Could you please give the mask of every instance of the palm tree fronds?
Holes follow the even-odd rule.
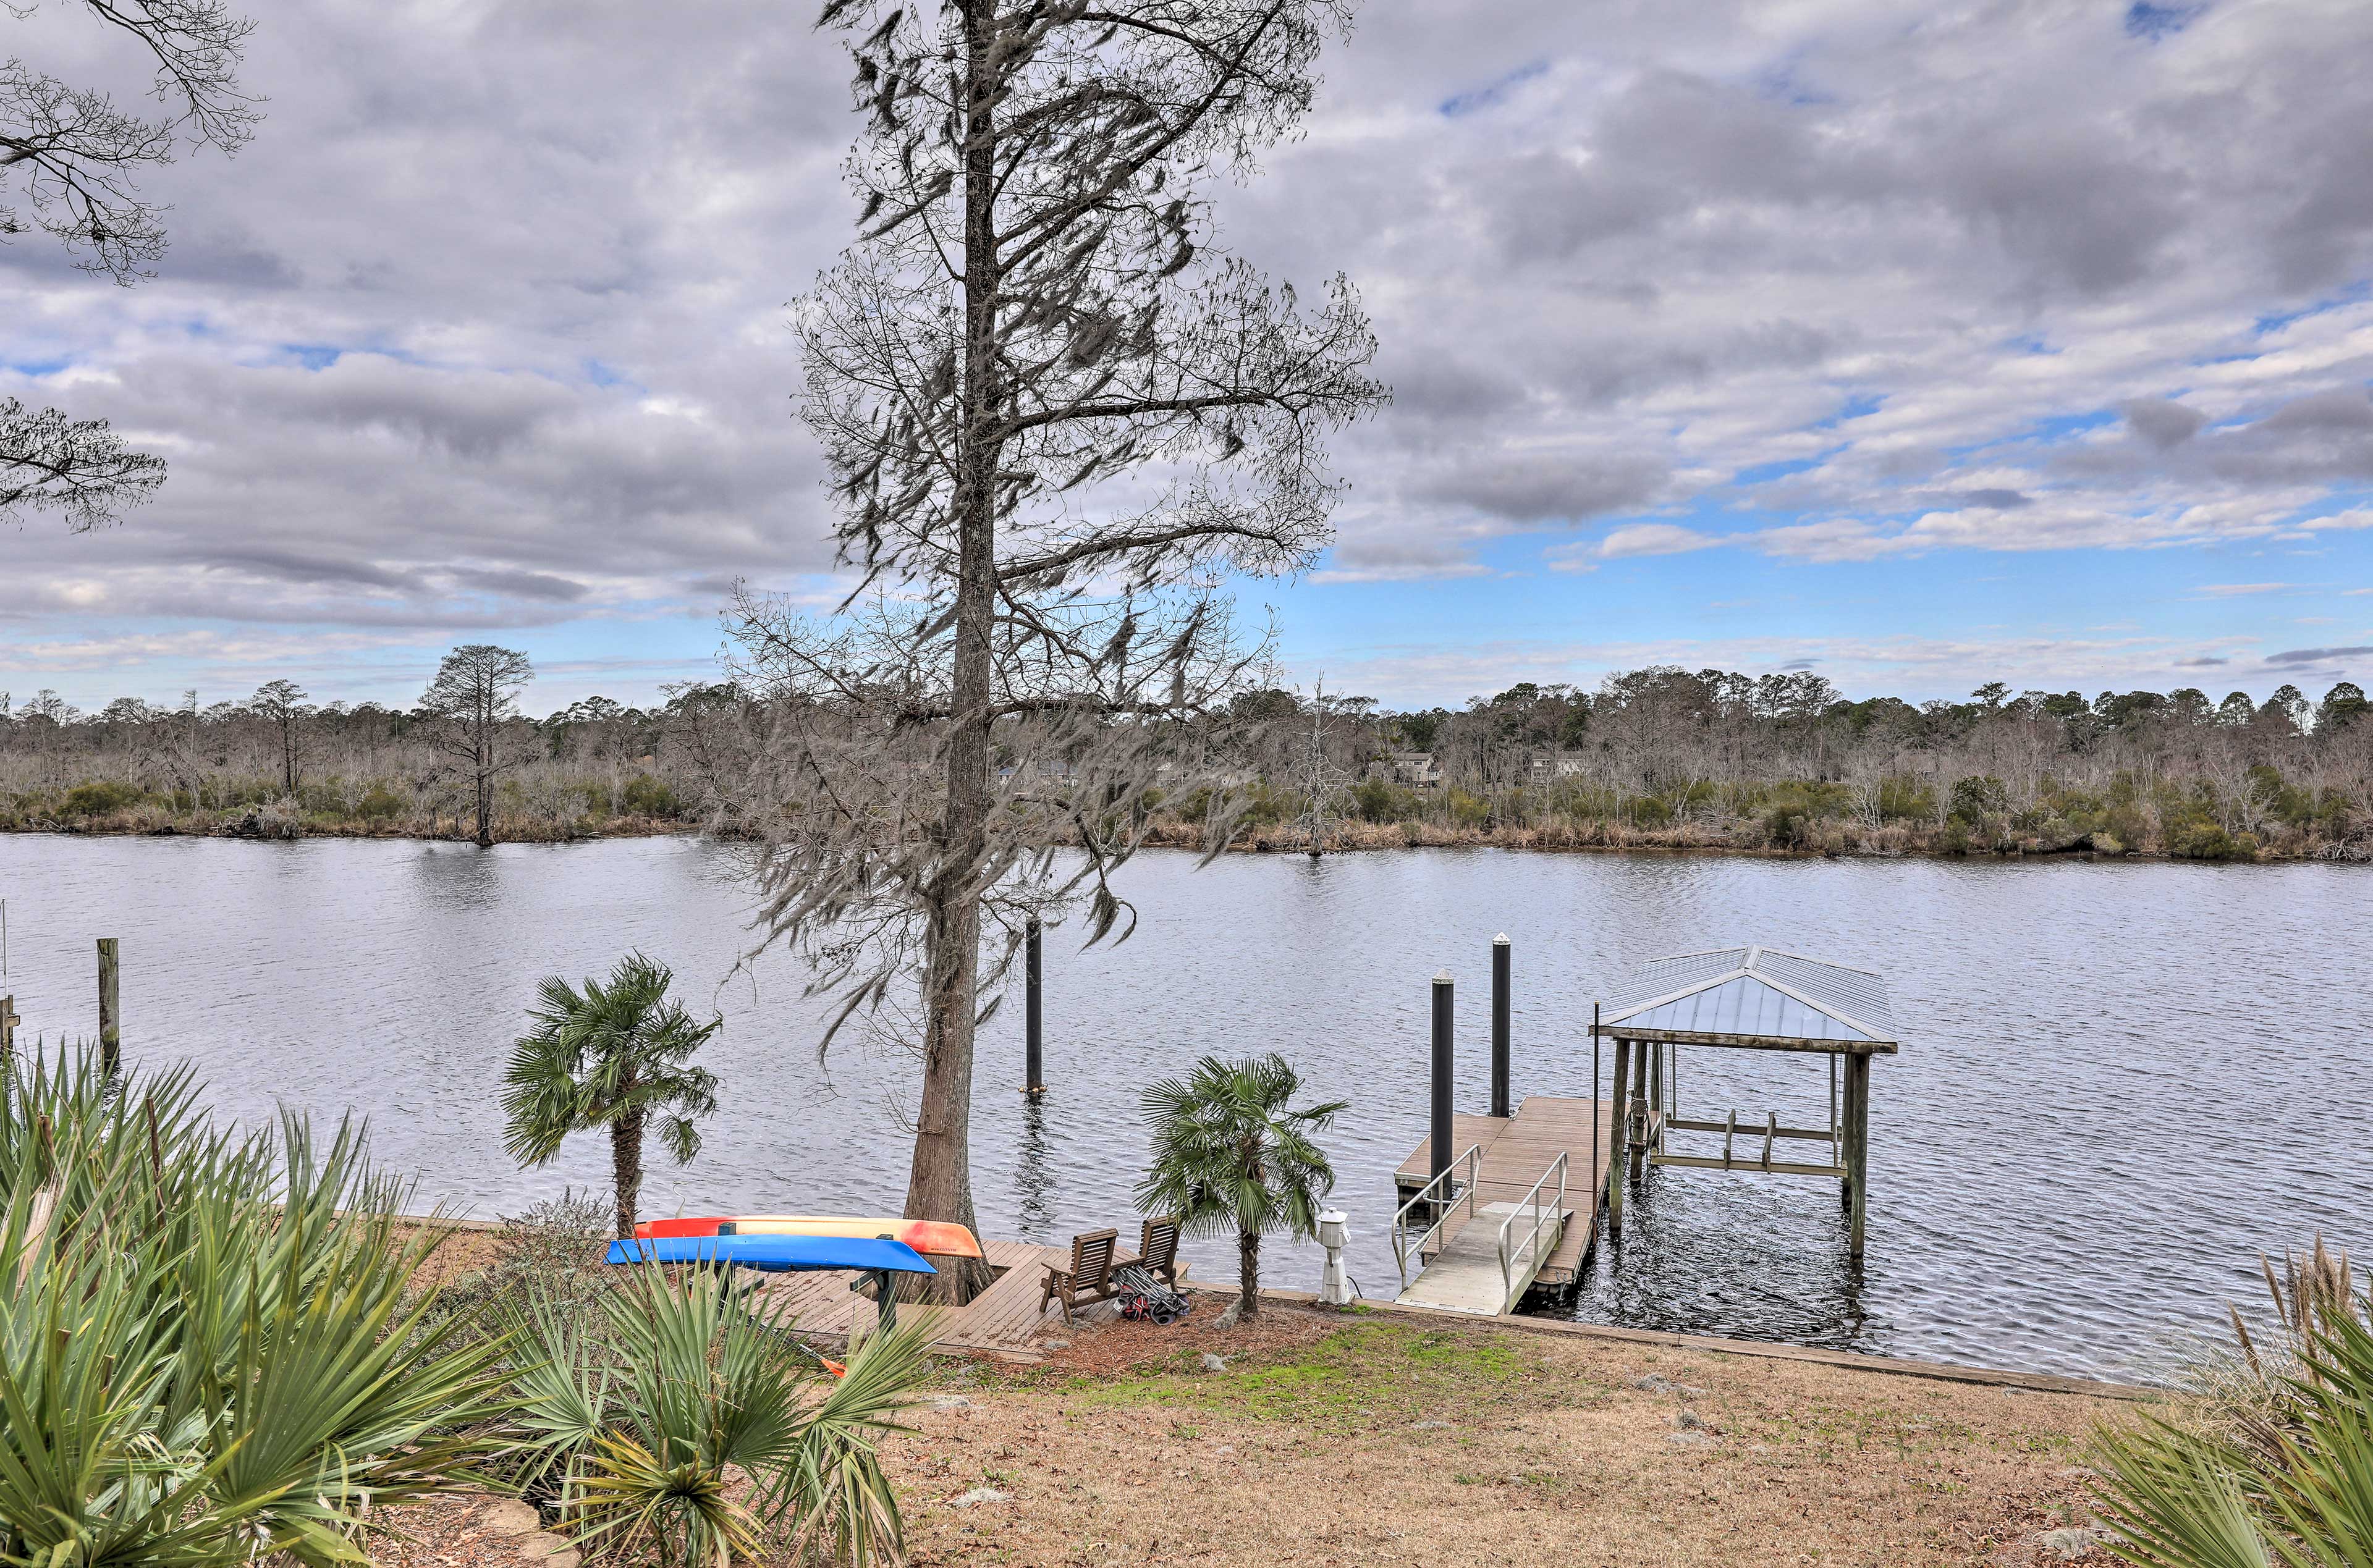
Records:
[[[211,1568],[276,1551],[314,1568],[365,1560],[361,1546],[385,1506],[468,1482],[492,1446],[468,1430],[493,1411],[500,1335],[463,1342],[459,1318],[430,1323],[436,1292],[408,1292],[420,1247],[396,1238],[403,1187],[368,1167],[360,1126],[349,1122],[319,1144],[300,1118],[247,1135],[212,1127],[185,1071],[129,1082],[80,1053],[16,1064],[0,1102],[0,1561]]]
[[[1184,1078],[1167,1077],[1151,1084],[1141,1092],[1140,1106],[1152,1135],[1151,1158],[1135,1196],[1149,1212],[1175,1214],[1186,1235],[1236,1235],[1244,1271],[1242,1302],[1245,1310],[1257,1310],[1254,1272],[1259,1236],[1279,1232],[1303,1238],[1315,1233],[1318,1201],[1335,1184],[1332,1166],[1311,1137],[1349,1106],[1347,1100],[1299,1108],[1291,1103],[1303,1087],[1299,1074],[1282,1056],[1275,1052],[1233,1063],[1211,1056],[1199,1060]]]
[[[2181,1421],[2160,1418],[2098,1434],[2095,1445],[2107,1477],[2102,1488],[2104,1513],[2119,1535],[2111,1549],[2128,1562],[2157,1568],[2373,1568],[2373,1322],[2344,1257],[2326,1251],[2320,1240],[2306,1260],[2292,1257],[2282,1278],[2262,1259],[2279,1331],[2262,1347],[2235,1316],[2239,1355],[2220,1366],[2248,1368],[2249,1387],[2189,1411]]]

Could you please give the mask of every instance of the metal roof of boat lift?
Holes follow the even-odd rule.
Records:
[[[1875,972],[1841,966],[1765,947],[1751,946],[1667,957],[1651,961],[1623,978],[1603,1008],[1597,1032],[1604,1035],[1628,1034],[1633,1030],[1724,1036],[1746,1044],[1755,1040],[1829,1041],[1893,1052],[1898,1045],[1884,980]]]

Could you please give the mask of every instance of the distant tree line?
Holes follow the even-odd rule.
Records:
[[[2373,847],[2373,724],[2362,689],[2343,680],[2316,701],[2286,684],[2261,705],[2239,691],[2215,701],[2204,691],[2017,691],[1994,681],[1958,702],[1844,698],[1826,678],[1808,673],[1761,675],[1657,667],[1608,676],[1595,691],[1525,682],[1457,709],[1375,714],[1356,699],[1318,705],[1279,691],[1250,696],[1323,740],[1343,782],[1320,797],[1280,784],[1292,766],[1267,767],[1248,822],[1281,847],[1295,843],[1298,824],[1340,812],[1328,835],[1343,842],[1506,841],[1551,847],[1645,843],[1833,852],[2159,853],[2206,859],[2309,854],[2363,859]]]
[[[682,825],[686,807],[662,777],[672,714],[592,697],[538,720],[523,715],[518,700],[533,674],[526,655],[486,644],[453,649],[414,706],[314,702],[297,681],[275,679],[246,698],[202,704],[194,691],[170,707],[126,696],[86,714],[46,690],[18,704],[0,691],[0,828],[203,832],[279,839],[322,833],[554,840],[619,830],[665,830]]]
[[[1391,713],[1368,699],[1255,687],[1214,708],[1150,789],[1098,809],[1134,812],[1151,842],[1203,846],[1220,833],[1245,846],[1286,849],[1492,842],[1550,848],[1640,845],[1847,853],[2146,853],[2210,859],[2315,855],[2373,859],[2373,718],[2361,688],[2343,680],[2316,699],[2286,685],[2261,704],[2241,693],[2019,691],[1991,682],[1961,702],[1845,699],[1826,678],[1654,668],[1611,675],[1594,691],[1524,682],[1455,708]],[[542,840],[698,829],[757,837],[789,807],[769,760],[793,705],[815,700],[731,680],[687,686],[641,709],[596,696],[533,719],[518,703],[532,673],[523,655],[485,645],[454,650],[414,707],[313,703],[295,681],[273,680],[244,700],[159,706],[128,696],[86,715],[46,691],[14,705],[0,693],[0,828],[297,836],[319,832]],[[1000,771],[1028,770],[1052,791],[1087,783],[1062,758],[1090,740],[1066,730],[1054,747],[1001,737],[995,753]]]

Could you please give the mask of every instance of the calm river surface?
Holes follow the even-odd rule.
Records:
[[[1503,929],[1515,943],[1515,1092],[1587,1094],[1591,1001],[1628,965],[1661,954],[1756,941],[1885,971],[1906,1046],[1875,1065],[1869,1256],[1855,1277],[1832,1182],[1662,1170],[1570,1308],[1584,1318],[2070,1372],[2148,1373],[2181,1330],[2213,1330],[2227,1300],[2253,1296],[2256,1254],[2326,1236],[2372,1253],[2373,1034],[2363,1012],[2373,871],[2348,867],[1816,861],[1407,851],[1327,858],[1141,856],[1124,880],[1143,918],[1132,941],[1081,953],[1059,931],[1046,944],[1049,1096],[1036,1108],[1020,1098],[1019,998],[985,1033],[976,1087],[975,1174],[984,1230],[1043,1240],[1134,1219],[1128,1191],[1143,1162],[1138,1089],[1202,1053],[1280,1049],[1303,1068],[1313,1094],[1354,1102],[1330,1140],[1364,1290],[1391,1295],[1391,1171],[1424,1131],[1428,978],[1446,965],[1459,978],[1460,1109],[1487,1109],[1489,941]],[[134,1061],[194,1060],[228,1114],[367,1112],[382,1159],[419,1173],[423,1196],[489,1216],[605,1177],[605,1145],[579,1139],[554,1169],[521,1174],[500,1151],[498,1077],[538,976],[596,972],[636,946],[676,967],[685,999],[728,1020],[707,1053],[729,1097],[693,1167],[652,1168],[646,1211],[895,1212],[903,1197],[911,1063],[898,1052],[848,1046],[817,1062],[818,1012],[784,958],[731,972],[747,938],[738,850],[676,839],[503,848],[328,839],[294,843],[0,837],[10,981],[29,1034],[94,1033],[93,936],[122,939],[125,1050]],[[1726,1064],[1698,1051],[1679,1070],[1687,1108],[1820,1118],[1828,1089],[1819,1058]],[[1316,1255],[1271,1249],[1273,1283],[1315,1285]],[[1233,1248],[1193,1249],[1198,1275],[1228,1275]]]

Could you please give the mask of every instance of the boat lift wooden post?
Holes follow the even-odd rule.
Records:
[[[1593,1194],[1594,1203],[1604,1207],[1607,1198],[1605,1188],[1606,1178],[1601,1174],[1605,1168],[1600,1162],[1600,1137],[1597,1116],[1594,1113],[1591,1123],[1591,1169],[1594,1180],[1602,1184]],[[1594,1004],[1592,1040],[1593,1069],[1590,1098],[1595,1107],[1599,1101],[1602,1078],[1601,1041],[1597,1032],[1599,1008],[1597,1004]]]
[[[1607,1168],[1607,1209],[1610,1229],[1619,1230],[1628,1179],[1626,1174],[1630,1124],[1628,1085],[1632,1045],[1627,1039],[1614,1039],[1613,1069],[1609,1098],[1612,1105],[1609,1155]]]

